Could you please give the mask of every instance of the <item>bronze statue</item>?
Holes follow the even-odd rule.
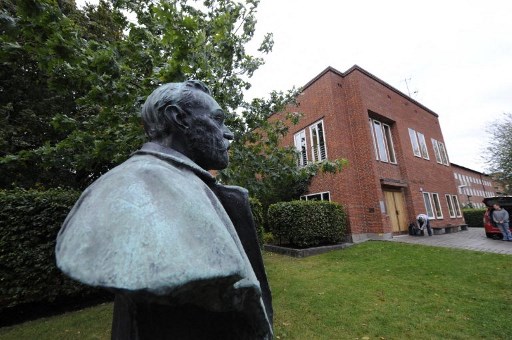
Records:
[[[171,83],[160,86],[146,100],[142,112],[145,130],[150,140],[128,160],[105,174],[85,190],[67,217],[57,238],[56,255],[58,267],[69,276],[86,284],[109,289],[116,293],[112,331],[112,339],[272,339],[272,310],[271,297],[246,192],[244,188],[220,185],[207,170],[222,169],[228,165],[228,148],[234,134],[224,125],[225,114],[203,83],[198,81],[188,81],[183,83]]]

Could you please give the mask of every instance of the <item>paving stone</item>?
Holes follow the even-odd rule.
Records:
[[[478,251],[512,255],[512,242],[504,242],[500,240],[487,239],[484,228],[468,228],[468,230],[455,233],[427,236],[417,236],[403,235],[395,236],[389,241],[396,242],[419,244],[452,248],[465,249],[474,251]]]

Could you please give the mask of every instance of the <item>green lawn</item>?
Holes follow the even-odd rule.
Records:
[[[275,334],[277,339],[512,339],[512,256],[397,243],[372,241],[350,247],[346,249],[303,259],[296,259],[269,253],[265,253],[265,261],[273,294],[275,313]],[[105,304],[81,311],[0,329],[0,339],[109,339],[112,304]]]

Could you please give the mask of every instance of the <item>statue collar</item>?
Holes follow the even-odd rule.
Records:
[[[209,172],[205,170],[195,163],[190,159],[181,153],[175,150],[161,145],[153,142],[148,142],[143,145],[141,149],[133,153],[132,156],[137,155],[151,155],[156,157],[169,163],[173,163],[176,165],[184,167],[189,169],[202,179],[206,184],[214,184],[216,180]]]

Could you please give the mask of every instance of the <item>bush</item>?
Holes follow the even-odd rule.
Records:
[[[250,197],[249,200],[250,205],[253,217],[255,223],[258,240],[260,247],[262,247],[264,242],[263,238],[264,230],[264,216],[263,207],[260,201],[256,198]]]
[[[462,210],[464,218],[469,227],[477,227],[482,228],[484,227],[483,222],[483,217],[486,210],[487,209],[464,209]]]
[[[339,243],[343,238],[346,228],[347,223],[346,214],[342,206],[334,202],[320,201],[294,201],[292,202],[282,202],[271,205],[268,212],[268,220],[271,231],[275,238],[280,244],[287,243],[293,246],[306,247]]]
[[[79,192],[60,189],[54,189],[46,191],[26,190],[18,189],[14,190],[0,190],[0,311],[17,305],[52,301],[64,297],[75,298],[82,295],[97,294],[98,290],[94,290],[65,277],[55,265],[55,245],[57,234],[66,216],[79,196]]]

